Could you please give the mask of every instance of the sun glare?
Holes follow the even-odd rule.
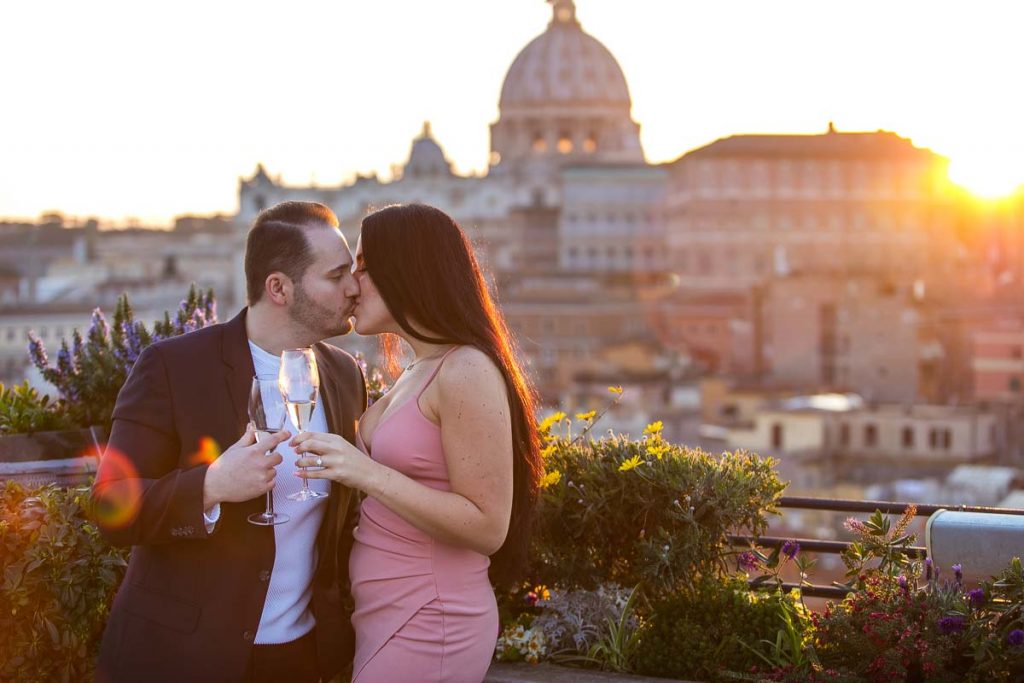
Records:
[[[997,199],[1011,195],[1024,184],[1024,171],[1019,164],[1002,155],[993,154],[968,158],[955,158],[950,161],[949,176],[951,180],[980,198]]]

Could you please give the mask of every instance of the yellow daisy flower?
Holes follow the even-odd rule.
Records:
[[[670,449],[669,445],[662,442],[655,445],[648,446],[647,451],[648,454],[656,456],[658,460],[661,460],[664,454],[666,454]]]
[[[622,463],[617,471],[623,472],[628,471],[634,469],[643,463],[642,459],[637,455]]]
[[[655,435],[659,435],[663,428],[663,422],[659,420],[647,425],[644,430],[644,434]]]
[[[588,421],[593,420],[596,415],[596,410],[592,410],[584,413],[577,413],[575,416],[577,420],[584,421]]]
[[[551,427],[565,419],[566,415],[563,411],[559,411],[554,413],[543,420],[538,426],[538,431],[543,432],[549,431]]]
[[[558,483],[561,478],[561,473],[556,470],[546,474],[540,481],[539,484],[539,489],[545,489]]]
[[[622,386],[609,386],[608,389],[609,392],[620,396],[623,392]]]

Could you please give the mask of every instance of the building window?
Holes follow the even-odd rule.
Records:
[[[929,444],[931,448],[936,449],[940,448],[947,450],[951,448],[952,442],[952,433],[950,428],[932,428],[929,434]]]
[[[847,423],[841,423],[840,428],[839,437],[839,441],[840,445],[844,447],[848,447],[850,443],[850,425]]]
[[[1014,376],[1009,379],[1009,390],[1015,393],[1019,393],[1021,389],[1021,382],[1020,377]]]
[[[590,133],[586,138],[583,143],[583,149],[585,153],[591,154],[597,151],[597,145],[596,134]]]
[[[904,449],[910,449],[914,447],[915,437],[913,428],[908,426],[903,428],[902,433],[902,444]]]
[[[783,447],[783,425],[776,423],[772,425],[772,448],[776,450],[781,450]]]
[[[532,148],[535,153],[543,153],[547,151],[547,142],[541,134],[536,134],[532,144]]]
[[[1011,357],[1018,360],[1022,358],[1022,348],[1019,346],[1013,346],[1011,349]]]
[[[557,149],[560,154],[568,154],[572,152],[574,146],[570,136],[566,133],[563,133],[560,137],[557,144]]]
[[[877,431],[877,426],[870,424],[866,426],[865,425],[864,436],[865,447],[872,448],[877,447],[877,440],[878,436]]]

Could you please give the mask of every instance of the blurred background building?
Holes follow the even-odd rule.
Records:
[[[180,301],[191,282],[216,291],[223,320],[244,304],[242,257],[246,232],[259,211],[283,200],[314,200],[332,207],[352,245],[365,213],[395,203],[426,202],[450,212],[470,235],[547,409],[598,410],[609,400],[608,385],[623,385],[623,398],[599,426],[638,434],[649,420],[664,419],[666,437],[714,449],[742,447],[777,456],[796,490],[828,490],[918,480],[918,491],[961,491],[945,482],[961,467],[1021,467],[1024,353],[1024,190],[1001,202],[977,201],[949,182],[946,159],[891,131],[845,132],[824,121],[821,133],[802,135],[735,134],[660,164],[646,163],[626,77],[610,50],[584,30],[572,0],[553,0],[550,24],[513,59],[502,86],[497,120],[491,123],[489,169],[478,175],[457,174],[427,122],[391,180],[365,175],[339,187],[286,185],[261,164],[238,182],[238,210],[231,216],[179,216],[172,230],[105,230],[95,221],[69,221],[53,213],[33,223],[0,223],[0,381],[39,380],[27,366],[26,333],[34,329],[52,350],[73,327],[86,328],[92,307],[111,309],[120,292],[127,292],[142,319],[154,319]],[[372,339],[337,339],[339,345],[373,355]],[[1015,478],[991,475],[1008,492]]]

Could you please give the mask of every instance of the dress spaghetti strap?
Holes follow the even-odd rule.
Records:
[[[443,354],[439,362],[418,392],[415,397],[415,401],[418,401],[422,394],[427,389],[439,372],[444,362],[451,353],[461,346],[454,346]]]

